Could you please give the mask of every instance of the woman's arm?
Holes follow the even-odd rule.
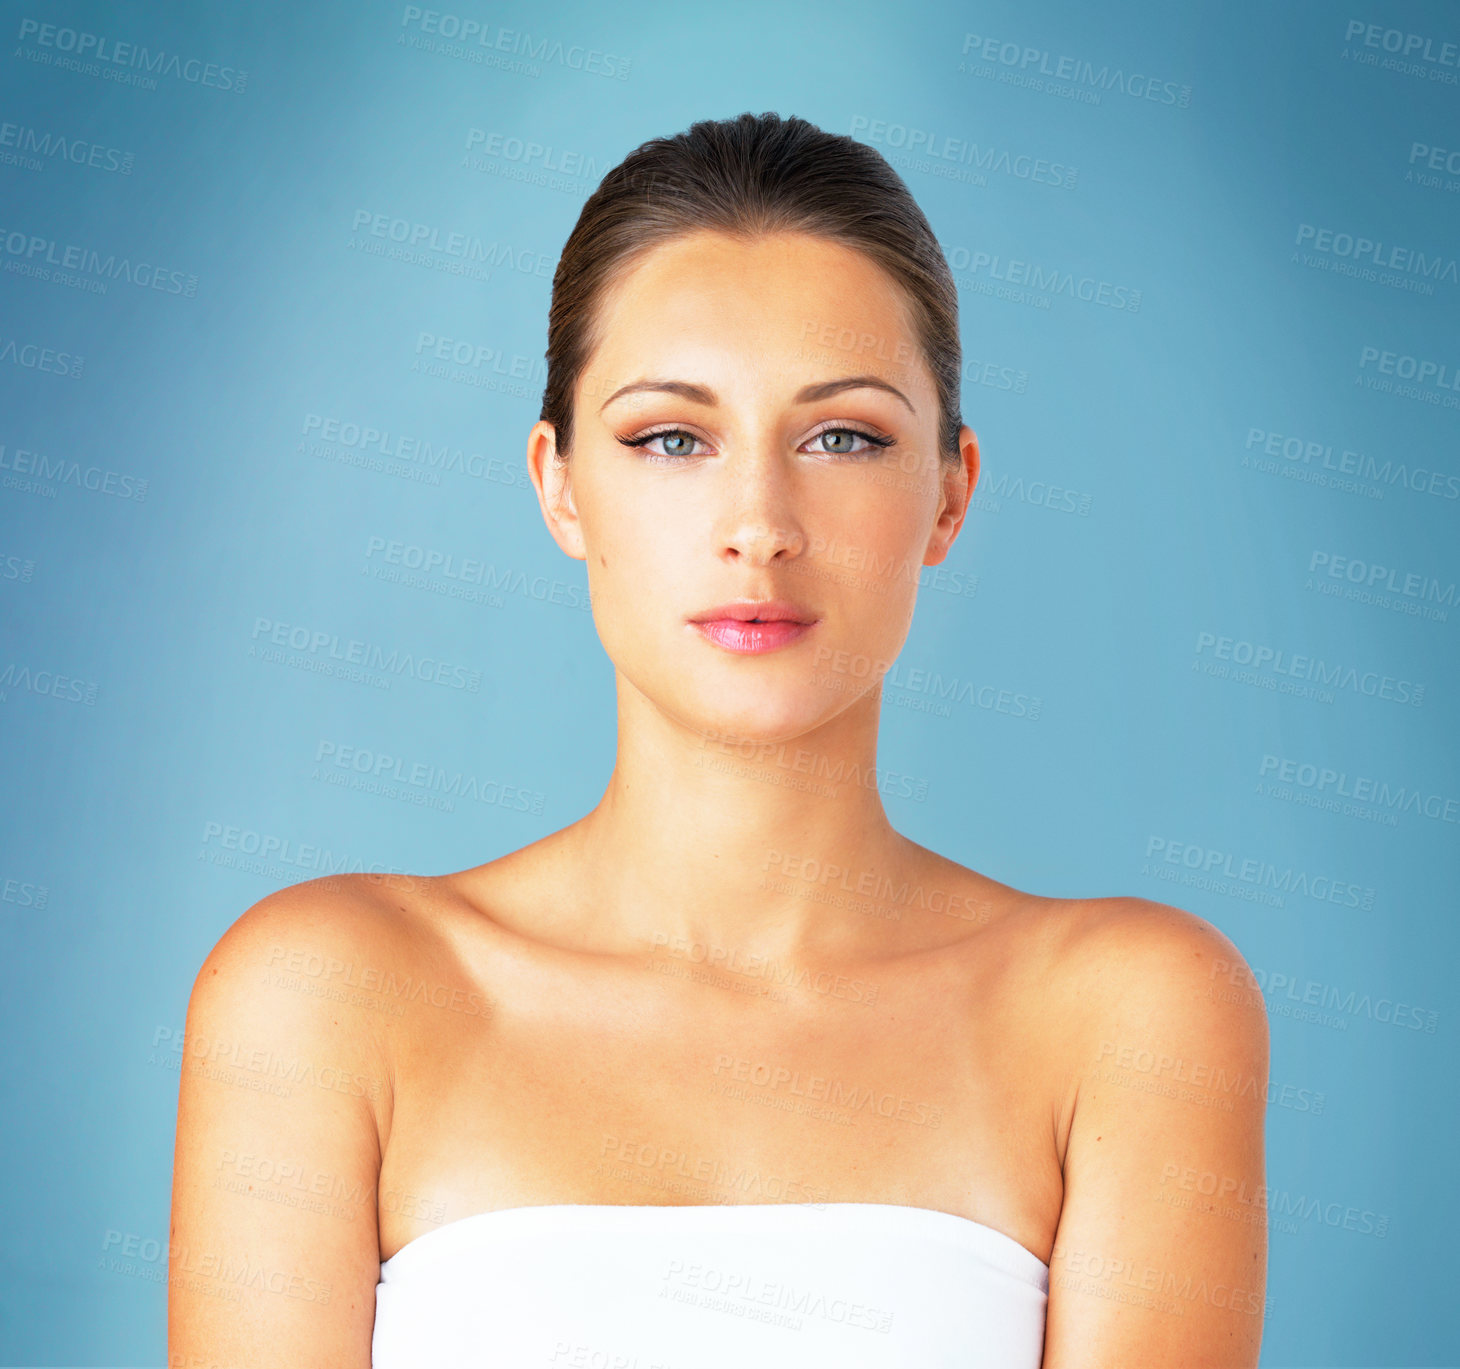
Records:
[[[380,1161],[378,1111],[389,1092],[376,1035],[365,1014],[313,992],[319,981],[289,971],[300,950],[335,952],[341,963],[350,961],[362,910],[336,882],[317,881],[270,895],[249,909],[221,938],[196,977],[187,1013],[175,1152],[169,1258],[169,1362],[271,1369],[369,1369],[378,1261],[376,1187]]]
[[[1268,1072],[1266,1007],[1237,951],[1227,939],[1199,917],[1143,899],[1112,900],[1079,940],[1071,984],[1079,1049],[1073,1111],[1064,1159],[1065,1194],[1051,1262],[1044,1369],[1125,1369],[1137,1365],[1179,1366],[1183,1369],[1252,1369],[1258,1362],[1265,1298],[1267,1220],[1263,1140]]]

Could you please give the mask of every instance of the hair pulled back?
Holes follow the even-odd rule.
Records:
[[[549,313],[546,380],[540,418],[554,425],[559,459],[567,459],[573,442],[573,397],[584,368],[600,343],[599,306],[606,289],[655,247],[695,231],[714,230],[745,238],[778,232],[805,232],[863,252],[904,288],[919,346],[934,378],[939,402],[939,451],[945,459],[958,460],[960,348],[956,289],[943,252],[928,222],[899,175],[876,150],[847,136],[831,134],[800,117],[744,113],[731,119],[698,121],[681,134],[647,140],[607,173],[582,208],[554,272]]]

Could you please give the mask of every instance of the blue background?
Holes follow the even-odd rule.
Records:
[[[338,868],[446,872],[491,859],[575,820],[600,798],[614,758],[613,674],[593,630],[582,569],[548,538],[523,468],[525,436],[539,409],[551,268],[596,179],[642,140],[748,110],[799,114],[888,154],[927,213],[960,279],[965,414],[985,453],[978,502],[938,585],[927,583],[901,665],[1039,700],[1021,715],[889,689],[879,764],[928,780],[926,802],[887,797],[891,820],[917,842],[1039,894],[1136,894],[1192,909],[1230,934],[1267,987],[1273,1042],[1268,1181],[1289,1212],[1273,1218],[1265,1365],[1460,1363],[1453,1280],[1457,731],[1460,156],[1435,173],[1412,147],[1460,148],[1460,90],[1441,44],[1460,42],[1460,12],[1441,5],[753,4],[687,18],[681,5],[462,5],[447,14],[562,45],[562,58],[440,46],[404,4],[175,6],[0,4],[0,748],[4,769],[0,921],[6,963],[0,1362],[157,1365],[165,1359],[165,1255],[181,1029],[192,976],[226,927],[268,890]],[[383,795],[337,759],[343,748],[467,773],[503,801],[424,805],[419,785]],[[38,36],[45,22],[181,57],[175,72],[126,86]],[[478,602],[378,574],[391,542],[492,566]],[[1439,280],[1400,268],[1397,285],[1317,242],[1323,228],[1438,258]],[[333,659],[350,640],[445,665],[443,684],[384,668],[362,683]],[[1389,30],[1430,41],[1417,73],[1385,63]],[[1338,669],[1337,683],[1284,693],[1299,655]],[[480,364],[436,364],[422,334],[485,350]],[[1012,82],[1066,56],[1086,75],[1042,87]],[[1407,392],[1382,353],[1444,365]],[[1006,288],[1016,259],[1076,291]],[[1093,82],[1102,68],[1154,79],[1157,99]],[[106,258],[158,268],[160,288],[105,274]],[[393,258],[391,232],[427,238],[424,262]],[[1073,184],[1036,183],[1025,157],[1075,170]],[[599,50],[625,79],[575,68],[579,47]],[[36,273],[71,247],[83,261],[68,281]],[[109,1263],[119,1234],[162,1258]],[[1283,655],[1246,676],[1238,660],[1262,647]],[[1420,593],[1366,588],[1372,566]],[[995,154],[981,172],[950,138]]]

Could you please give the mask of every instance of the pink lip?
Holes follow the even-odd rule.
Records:
[[[751,622],[734,618],[717,618],[691,623],[703,636],[718,646],[738,654],[759,654],[779,649],[801,638],[816,625],[812,622],[801,622],[786,620]]]
[[[746,598],[723,603],[701,613],[689,621],[696,622],[706,622],[716,620],[742,620],[758,619],[762,621],[783,620],[807,623],[815,622],[818,615],[798,604],[785,600],[758,600]]]

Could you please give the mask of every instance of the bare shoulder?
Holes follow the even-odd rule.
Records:
[[[1230,1016],[1266,1026],[1260,993],[1231,994],[1231,985],[1255,983],[1238,946],[1210,922],[1184,909],[1140,897],[1063,898],[1039,895],[1002,882],[922,847],[931,875],[957,892],[945,900],[948,911],[972,932],[963,941],[977,954],[987,953],[979,943],[998,940],[1000,964],[1018,971],[1022,979],[1045,985],[1069,1007],[1078,1002],[1099,1013],[1118,1008],[1174,1012],[1195,1009],[1199,1001],[1237,1008]]]
[[[321,948],[342,952],[363,951],[406,939],[418,923],[421,901],[436,881],[415,875],[333,875],[282,888],[255,902],[232,923],[212,949],[199,976],[200,982],[243,960],[254,966],[262,955],[264,965],[277,966],[291,948],[305,940]]]
[[[187,1055],[200,1059],[230,1040],[297,1050],[312,1059],[326,1057],[369,1082],[358,1089],[382,1135],[388,1128],[394,1038],[406,1017],[412,989],[421,981],[420,965],[432,962],[436,921],[431,914],[438,897],[435,879],[417,876],[343,875],[310,880],[272,892],[246,909],[224,932],[205,959],[194,980],[187,1011]]]
[[[1048,917],[1060,922],[1070,950],[1084,961],[1119,960],[1126,955],[1186,955],[1196,960],[1208,955],[1228,959],[1241,958],[1235,944],[1210,922],[1181,908],[1133,895],[1082,899],[1047,899],[1040,901]]]
[[[287,1046],[307,1059],[328,1058],[370,1084],[358,1091],[379,1124],[388,1113],[388,1039],[394,1014],[378,1011],[381,1001],[372,981],[387,972],[401,974],[418,952],[423,922],[419,907],[430,880],[409,876],[345,875],[311,880],[275,891],[250,906],[230,925],[209,952],[195,978],[187,1009],[187,1055],[200,1062],[214,1055],[234,1056],[245,1046],[270,1055]]]
[[[967,871],[970,904],[983,908],[978,935],[967,942],[976,962],[991,961],[1017,992],[1041,1049],[1068,1090],[1113,1055],[1155,1051],[1206,1061],[1225,1061],[1246,1072],[1266,1077],[1269,1025],[1264,1001],[1239,947],[1216,926],[1187,910],[1140,897],[1059,898],[1032,894]]]
[[[1231,993],[1232,982],[1250,982],[1245,960],[1232,940],[1207,921],[1185,910],[1138,897],[1061,901],[1044,909],[1056,950],[1047,984],[1050,1018],[1062,1024],[1061,1052],[1068,1071],[1058,1134],[1064,1196],[1053,1250],[1045,1365],[1050,1369],[1089,1364],[1178,1363],[1204,1369],[1256,1365],[1264,1304],[1266,1222],[1250,1195],[1263,1193],[1263,1135],[1268,1079],[1268,1023],[1261,993]],[[1108,1271],[1136,1271],[1135,1279],[1115,1286]],[[1115,1299],[1130,1288],[1141,1296]]]
[[[1051,1036],[1065,1081],[1065,1117],[1072,1117],[1077,1097],[1088,1118],[1166,1098],[1240,1111],[1257,1110],[1251,1121],[1259,1126],[1269,1067],[1269,1034],[1266,1004],[1260,991],[1231,986],[1254,984],[1246,961],[1232,940],[1208,921],[1186,910],[1138,897],[1045,901],[1032,915],[1045,925],[1042,987],[1048,1022],[1059,1024]],[[1201,1113],[1201,1107],[1182,1107],[1188,1117]]]
[[[1246,961],[1232,940],[1209,922],[1186,910],[1137,896],[1051,901],[1042,912],[1054,929],[1058,980],[1063,988],[1076,990],[1096,1014],[1133,1018],[1144,1015],[1173,1024],[1185,1022],[1194,1030],[1219,1028],[1265,1043],[1267,1017],[1261,993],[1233,994],[1223,991],[1226,985],[1252,982]]]
[[[422,895],[421,881],[400,877],[349,876],[316,880],[278,891],[254,903],[226,929],[197,972],[187,1010],[174,1159],[171,1231],[184,1273],[169,1280],[169,1354],[207,1356],[229,1363],[290,1363],[304,1368],[368,1364],[379,1247],[374,1193],[392,1106],[394,1023],[388,998],[358,989],[364,968],[396,964],[406,953]]]

